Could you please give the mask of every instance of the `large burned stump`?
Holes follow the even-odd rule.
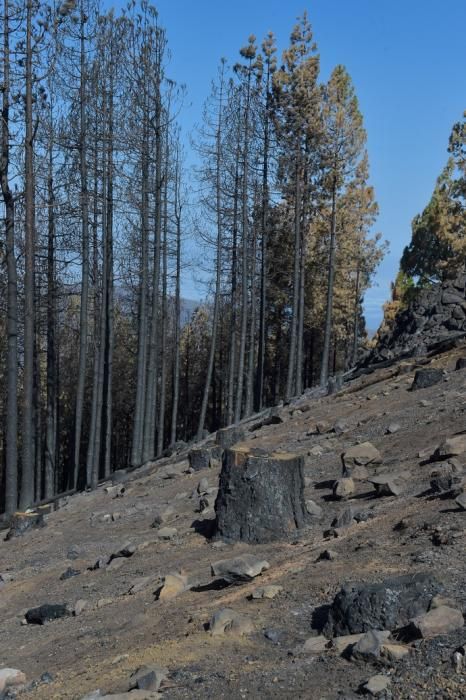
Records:
[[[224,451],[222,470],[220,475],[219,490],[215,505],[216,519],[216,535],[229,540],[263,543],[284,538],[305,525],[307,518],[304,495],[303,458],[292,454],[274,453],[266,456],[245,447],[238,447]]]

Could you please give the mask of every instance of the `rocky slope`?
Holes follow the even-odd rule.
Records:
[[[466,300],[465,296],[466,280],[465,275],[458,275],[457,278],[419,291],[415,298],[406,309],[397,315],[393,329],[380,336],[376,347],[365,360],[365,365],[404,357],[422,356],[432,347],[442,342],[466,336]]]
[[[241,449],[263,454],[285,452],[303,456],[308,521],[303,529],[268,544],[229,543],[210,538],[220,469],[219,453],[211,449],[207,467],[190,473],[187,453],[146,466],[129,475],[120,474],[95,492],[77,494],[46,517],[46,526],[0,543],[0,686],[10,683],[3,696],[38,700],[96,698],[115,693],[130,699],[161,697],[165,700],[188,698],[295,698],[327,700],[358,698],[362,693],[399,700],[466,697],[465,642],[466,510],[462,507],[463,471],[466,466],[466,370],[455,370],[458,359],[466,354],[464,347],[437,356],[426,369],[437,369],[417,385],[436,384],[411,392],[417,364],[403,361],[349,383],[335,396],[302,399],[264,419],[249,422]],[[7,667],[25,675],[8,675]],[[142,688],[127,695],[130,686]]]

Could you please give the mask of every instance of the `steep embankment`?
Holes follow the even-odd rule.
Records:
[[[466,610],[465,513],[456,503],[449,490],[431,491],[432,472],[440,463],[427,461],[441,442],[464,429],[466,409],[466,370],[454,370],[462,349],[438,356],[430,366],[446,371],[440,382],[421,391],[410,392],[416,365],[403,362],[350,383],[337,395],[310,401],[304,397],[292,406],[280,409],[274,423],[248,433],[243,446],[297,453],[305,457],[305,495],[312,513],[308,527],[294,537],[266,545],[230,544],[207,539],[214,514],[211,505],[218,483],[219,465],[188,474],[187,453],[150,465],[130,475],[121,494],[121,483],[71,497],[61,509],[47,516],[47,527],[0,544],[0,572],[5,582],[0,587],[0,665],[24,671],[28,683],[21,698],[76,700],[99,687],[105,693],[127,691],[131,674],[143,664],[156,664],[168,670],[160,690],[164,700],[187,698],[300,698],[328,700],[358,698],[360,685],[378,673],[390,689],[382,697],[401,699],[464,698],[466,678],[459,649],[466,639],[466,632],[453,626],[450,633],[399,645],[375,646],[375,653],[351,652],[351,644],[327,618],[328,608],[345,581],[373,584],[398,575],[410,575],[401,584],[407,591],[416,573],[428,575],[430,600],[439,580],[452,608]],[[368,440],[380,452],[382,464],[369,464],[343,500],[334,496],[334,482],[342,477],[341,454]],[[269,568],[250,582],[223,587],[211,577],[211,563],[248,553],[269,563]],[[77,614],[40,625],[22,624],[26,611],[45,603],[66,604]],[[225,607],[244,617],[224,635],[212,635],[206,628],[214,614]],[[175,597],[157,600],[154,595],[164,575],[182,570],[184,591]],[[398,495],[378,496],[370,479],[386,472],[396,482]],[[282,588],[275,598],[250,599],[255,590],[270,584]],[[455,472],[465,469],[465,454],[455,457]],[[323,628],[328,637],[340,634],[332,643],[319,636]],[[162,525],[152,528],[156,514]]]
[[[465,275],[458,275],[457,279],[434,285],[430,288],[419,290],[414,298],[405,309],[397,315],[392,329],[380,335],[376,347],[366,359],[365,364],[369,364],[404,357],[422,356],[433,347],[445,341],[452,340],[466,336],[466,300],[465,296],[466,280]]]

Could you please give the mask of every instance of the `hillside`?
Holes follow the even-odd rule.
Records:
[[[214,516],[212,489],[199,513],[200,493],[218,485],[219,466],[188,473],[187,452],[115,477],[116,489],[105,483],[96,491],[75,495],[46,517],[46,527],[0,543],[0,665],[23,671],[28,682],[18,696],[30,700],[95,698],[128,690],[130,675],[144,664],[156,664],[168,670],[159,691],[164,700],[184,698],[357,698],[362,684],[378,673],[389,679],[389,687],[378,696],[389,698],[464,698],[466,674],[462,664],[466,631],[453,622],[450,633],[389,644],[372,652],[350,653],[356,638],[328,641],[319,637],[334,598],[345,582],[370,584],[407,574],[400,585],[407,590],[417,574],[426,573],[431,598],[437,589],[448,600],[448,609],[466,610],[465,514],[448,490],[465,466],[465,454],[458,455],[443,472],[448,487],[438,477],[431,489],[432,473],[440,464],[429,460],[439,443],[464,430],[466,406],[466,370],[454,371],[464,347],[434,357],[428,367],[446,371],[439,384],[410,392],[417,364],[403,361],[348,383],[338,395],[321,398],[303,397],[293,405],[280,408],[274,423],[247,433],[242,448],[261,448],[268,454],[281,451],[304,455],[305,498],[314,502],[308,526],[294,536],[269,544],[228,543],[208,538]],[[377,496],[368,478],[354,481],[355,491],[342,501],[333,497],[333,484],[342,474],[340,455],[356,444],[368,441],[379,450],[384,464],[367,467],[368,474],[388,472],[398,485],[399,496]],[[270,566],[251,581],[227,585],[212,578],[211,563],[250,553]],[[40,625],[24,623],[25,611],[45,604],[66,604],[75,614]],[[181,570],[189,582],[177,597],[157,600],[154,594],[167,574]],[[226,607],[246,617],[224,634],[212,635],[207,625],[216,612]],[[254,591],[267,585],[282,587],[275,598],[249,599]],[[331,524],[350,507],[349,524]],[[155,693],[141,690],[121,697],[157,697]],[[151,527],[157,513],[163,522],[158,529]],[[69,567],[77,574],[61,580]],[[107,560],[115,553],[121,554],[106,567]],[[16,697],[12,687],[4,697]],[[327,621],[327,640],[333,636]],[[115,497],[124,482],[122,496]]]

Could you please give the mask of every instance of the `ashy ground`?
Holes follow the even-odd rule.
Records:
[[[28,681],[38,681],[20,694],[27,700],[79,699],[97,687],[108,693],[127,691],[129,676],[142,664],[155,663],[168,667],[170,674],[161,689],[164,700],[229,698],[329,700],[358,697],[361,683],[380,671],[392,680],[386,696],[398,700],[466,697],[466,672],[453,668],[452,654],[466,639],[466,629],[415,644],[410,659],[383,666],[345,660],[333,650],[303,654],[302,643],[316,634],[326,608],[345,581],[378,582],[391,575],[427,572],[437,575],[461,610],[466,610],[466,511],[429,492],[431,465],[418,455],[466,428],[466,370],[453,371],[460,349],[435,358],[430,365],[447,370],[445,380],[430,388],[410,393],[415,365],[403,363],[349,383],[338,395],[311,401],[303,397],[296,405],[280,409],[285,422],[248,433],[246,445],[305,455],[306,495],[323,508],[322,517],[312,519],[308,528],[294,538],[268,545],[227,544],[207,539],[212,512],[198,513],[199,497],[193,493],[204,476],[211,487],[218,485],[218,468],[187,474],[187,461],[174,463],[172,478],[166,478],[169,459],[132,473],[123,496],[115,499],[101,487],[94,493],[82,493],[70,498],[65,506],[48,516],[47,527],[0,544],[0,574],[8,574],[14,579],[0,586],[0,667],[8,666],[25,671]],[[370,484],[358,482],[355,495],[347,501],[332,500],[332,483],[341,476],[341,453],[356,443],[370,440],[383,455],[383,471],[403,472],[403,490],[400,496],[376,498]],[[192,583],[209,584],[211,562],[247,552],[268,560],[270,568],[252,582],[220,589],[189,590],[170,600],[155,600],[156,580],[173,571],[183,571]],[[213,613],[226,606],[251,618],[255,631],[243,637],[213,637],[206,628]],[[23,623],[26,610],[47,603],[63,603],[73,607],[79,599],[87,602],[84,612],[40,626]],[[156,509],[167,504],[174,507],[176,535],[172,540],[161,540],[152,525]],[[360,522],[329,536],[330,524],[349,504],[364,516]],[[133,556],[116,560],[108,568],[89,570],[99,558],[107,558],[129,542],[137,547]],[[253,589],[275,583],[284,589],[275,599],[250,600]],[[343,433],[308,434],[320,420],[332,427],[339,418],[346,423]],[[318,559],[325,548],[337,553],[333,560]],[[70,567],[81,573],[66,580],[59,578]],[[79,557],[72,560],[66,558],[73,545],[79,546]],[[447,533],[446,544],[435,544],[435,533]],[[400,429],[388,435],[387,427],[397,422]],[[140,593],[128,594],[133,584],[141,584]],[[38,682],[44,673],[50,674],[49,682]],[[319,445],[323,454],[308,454]],[[394,528],[403,518],[405,529]],[[145,588],[141,578],[151,577]]]

